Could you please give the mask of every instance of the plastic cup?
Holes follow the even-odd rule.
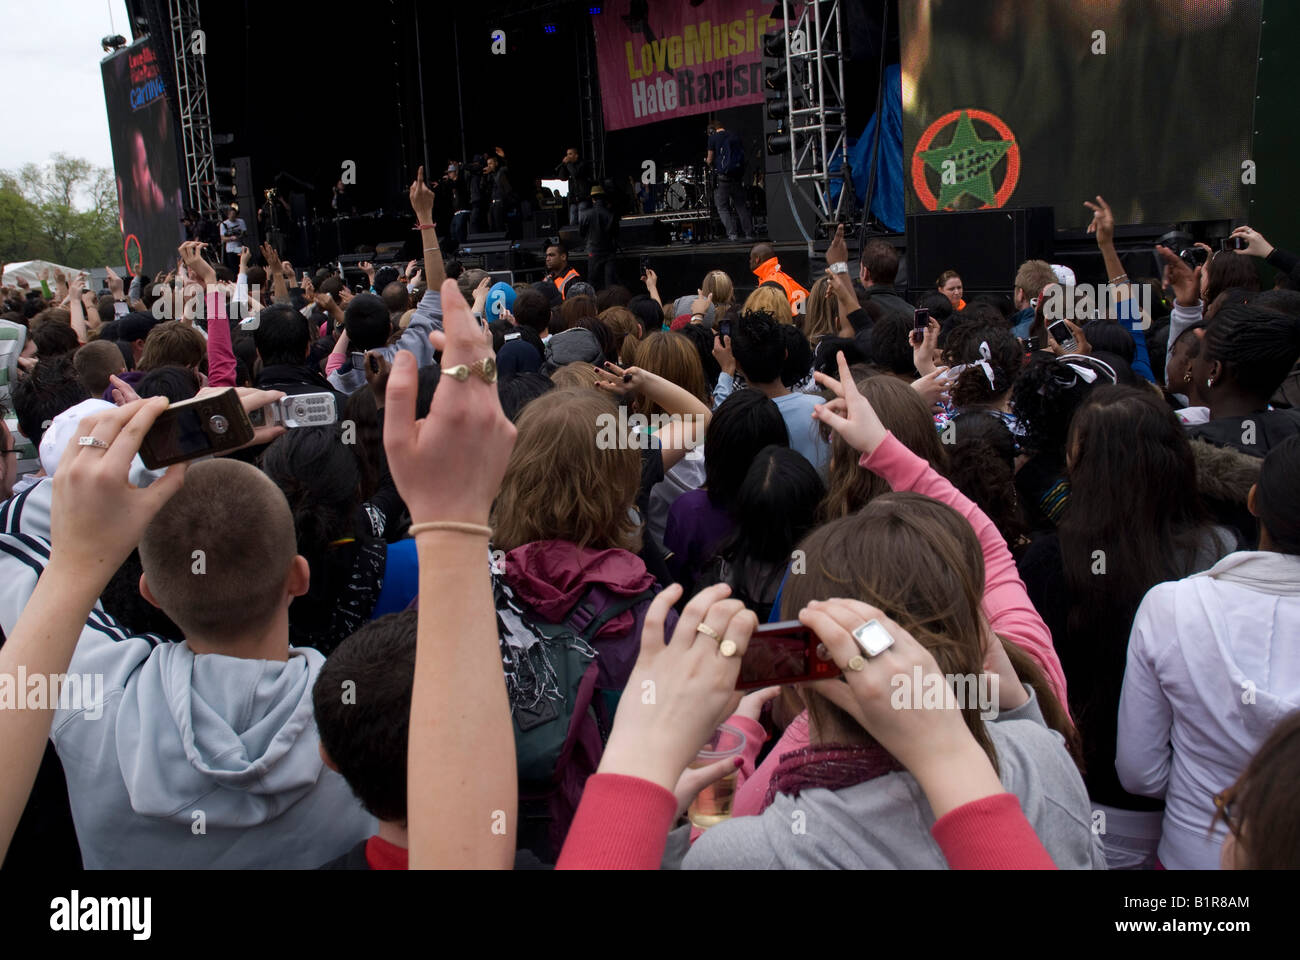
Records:
[[[697,828],[706,829],[730,818],[738,771],[732,770],[727,775],[704,788],[695,798],[688,809],[688,815],[691,822]],[[746,737],[743,731],[723,723],[714,733],[702,748],[690,765],[691,770],[705,767],[741,755],[746,745]]]

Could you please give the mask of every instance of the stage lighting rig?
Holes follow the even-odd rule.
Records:
[[[126,40],[122,35],[105,36],[101,40],[101,47],[104,52],[108,52],[115,51],[124,47],[128,44]]]

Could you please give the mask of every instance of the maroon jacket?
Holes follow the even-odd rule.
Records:
[[[571,542],[551,540],[527,544],[510,551],[505,558],[504,578],[521,601],[545,623],[562,623],[590,587],[594,611],[598,612],[614,599],[639,594],[650,588],[658,592],[659,586],[638,556],[625,550],[581,548]],[[648,599],[609,621],[596,636],[592,645],[598,654],[599,671],[598,686],[603,689],[620,690],[624,687],[639,653],[641,633],[649,603]],[[669,639],[677,621],[677,612],[670,610],[665,625],[665,642]]]

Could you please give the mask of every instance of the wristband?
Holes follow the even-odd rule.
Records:
[[[429,224],[418,224],[412,229],[418,230],[435,229],[436,225],[431,223]]]
[[[838,274],[847,274],[849,270],[847,262],[836,262],[828,265],[828,268],[831,273]]]
[[[412,524],[408,529],[408,536],[413,537],[420,533],[428,531],[449,531],[491,537],[492,531],[490,527],[477,524],[454,521],[436,521]]]

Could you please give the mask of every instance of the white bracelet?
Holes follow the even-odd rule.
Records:
[[[827,265],[830,272],[836,274],[847,274],[849,270],[847,262],[838,262]]]

